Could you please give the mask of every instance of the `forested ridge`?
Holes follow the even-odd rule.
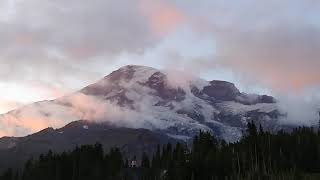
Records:
[[[192,145],[189,147],[185,144],[178,143],[174,145],[170,143],[162,147],[158,146],[157,150],[152,156],[142,153],[141,159],[137,160],[137,167],[131,167],[132,162],[132,158],[128,159],[121,153],[120,149],[116,148],[111,149],[110,152],[104,152],[101,144],[88,145],[75,148],[73,151],[56,154],[50,151],[36,159],[26,162],[24,169],[20,171],[12,169],[8,169],[1,175],[0,180],[101,180],[133,180],[137,179],[146,180],[186,180],[251,179],[320,179],[320,131],[307,127],[303,127],[295,129],[291,132],[280,131],[276,133],[265,132],[261,127],[256,127],[255,123],[249,123],[244,137],[239,142],[229,143],[217,139],[209,133],[204,132],[200,132],[198,136],[194,137]]]

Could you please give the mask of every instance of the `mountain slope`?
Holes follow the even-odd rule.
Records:
[[[6,135],[25,135],[49,126],[57,128],[61,127],[67,123],[80,119],[84,119],[97,122],[107,122],[119,127],[136,128],[143,128],[155,131],[159,131],[172,137],[185,140],[196,134],[201,130],[210,131],[217,136],[229,141],[233,141],[237,140],[241,137],[243,129],[246,125],[248,121],[254,121],[263,125],[264,128],[271,130],[279,129],[278,118],[280,115],[274,98],[266,95],[252,95],[242,93],[231,83],[223,81],[210,81],[210,82],[181,73],[161,71],[153,68],[141,66],[125,66],[113,72],[96,83],[88,86],[78,92],[57,99],[52,101],[45,101],[32,104],[10,112],[0,116],[0,125],[7,130]]]
[[[60,153],[64,151],[72,150],[77,146],[99,143],[102,144],[107,153],[111,148],[118,147],[128,158],[132,158],[134,155],[141,156],[142,152],[146,152],[150,154],[155,151],[158,145],[162,145],[169,142],[174,143],[178,141],[160,133],[154,132],[144,129],[119,128],[103,123],[94,123],[87,121],[75,121],[59,129],[47,128],[34,134],[24,137],[6,137],[0,138],[0,171],[7,168],[12,167],[20,168],[30,157],[37,158],[42,153],[46,153],[50,150]]]

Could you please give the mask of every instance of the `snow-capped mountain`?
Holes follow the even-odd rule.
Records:
[[[274,130],[280,127],[277,120],[280,115],[274,98],[266,95],[255,95],[242,93],[231,83],[223,81],[208,81],[178,72],[162,71],[148,67],[131,65],[123,67],[113,72],[96,83],[88,86],[78,92],[50,101],[38,102],[21,108],[0,116],[0,125],[3,129],[7,129],[6,135],[24,135],[40,130],[49,126],[57,128],[76,120],[82,119],[100,122],[106,122],[120,127],[137,128],[143,128],[164,133],[172,137],[180,139],[187,139],[198,133],[199,130],[210,131],[216,135],[229,141],[234,141],[241,137],[243,129],[249,121],[254,121],[263,125],[264,128]]]

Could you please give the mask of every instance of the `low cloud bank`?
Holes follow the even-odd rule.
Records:
[[[317,125],[320,119],[319,115],[320,109],[320,99],[310,99],[303,97],[283,96],[279,98],[279,102],[278,105],[279,109],[282,113],[286,113],[286,117],[280,119],[281,123],[294,125],[307,126]]]

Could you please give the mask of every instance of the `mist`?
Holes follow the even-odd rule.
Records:
[[[284,124],[294,125],[305,126],[311,126],[318,125],[320,118],[319,114],[320,110],[320,99],[313,99],[302,96],[299,96],[301,97],[289,95],[285,96],[284,95],[280,97],[278,97],[278,103],[277,105],[282,113],[286,115],[286,117],[284,117],[280,118],[280,122]]]

